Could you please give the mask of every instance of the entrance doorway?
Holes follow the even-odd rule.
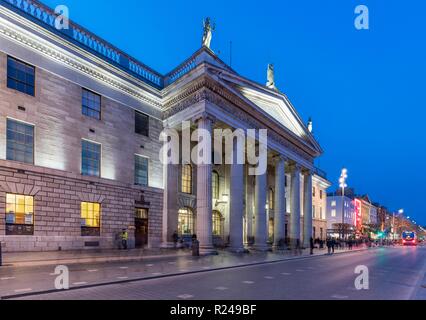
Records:
[[[147,245],[148,243],[148,209],[142,208],[135,208],[135,247],[137,248],[141,248]]]

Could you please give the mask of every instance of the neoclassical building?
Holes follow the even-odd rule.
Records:
[[[117,247],[119,233],[124,229],[130,230],[130,246],[173,247],[174,232],[184,241],[196,233],[203,253],[213,252],[215,246],[226,247],[238,252],[248,249],[265,250],[298,242],[307,246],[311,236],[319,237],[320,227],[313,223],[325,223],[325,213],[313,213],[313,191],[316,184],[325,191],[329,184],[324,175],[315,169],[314,160],[322,154],[322,150],[288,98],[275,87],[272,67],[268,68],[268,85],[262,85],[243,77],[218,58],[210,48],[211,31],[206,25],[202,48],[168,74],[162,75],[72,21],[67,29],[56,29],[55,22],[57,16],[51,9],[34,0],[0,0],[0,238],[6,251],[35,251]],[[227,165],[184,163],[163,166],[160,160],[160,134],[165,129],[175,129],[180,135],[183,121],[190,122],[190,131],[201,128],[210,133],[215,129],[266,129],[268,133],[267,168],[265,174],[253,176],[249,174],[251,166],[247,164]]]

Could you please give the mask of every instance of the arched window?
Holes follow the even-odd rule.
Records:
[[[181,181],[182,183],[181,188],[183,193],[192,194],[192,166],[189,164],[187,164],[182,166],[182,177]]]
[[[219,198],[219,174],[215,171],[213,171],[212,176],[212,196],[214,200],[218,200]]]
[[[186,235],[193,235],[194,233],[194,218],[192,210],[189,208],[181,208],[178,213],[178,234],[179,236]]]
[[[274,210],[275,199],[274,196],[274,191],[271,187],[271,189],[269,189],[268,198],[268,207],[270,210]]]
[[[212,223],[213,221],[212,228],[212,232],[213,236],[222,236],[223,227],[223,223],[222,214],[218,211],[213,211],[212,214]]]

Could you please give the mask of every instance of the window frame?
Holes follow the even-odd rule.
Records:
[[[134,184],[138,186],[147,187],[149,186],[149,171],[150,173],[149,164],[149,158],[145,156],[137,154],[135,154],[134,157]],[[137,174],[136,167],[137,159],[142,159],[146,160],[146,169],[147,167],[146,174],[146,184],[143,184],[137,183]]]
[[[12,193],[6,193],[5,208],[5,228],[6,226],[5,235],[8,236],[34,236],[35,216],[35,197],[27,195]],[[17,208],[16,207],[20,204],[17,204],[17,197],[24,197],[24,210],[23,215],[24,223],[16,223]],[[27,203],[26,204],[27,199],[31,199],[32,205],[28,205],[30,207],[32,207],[32,224],[25,223],[27,208]],[[8,206],[13,204],[11,202],[8,202],[9,198],[13,196],[14,200],[13,206],[15,207],[13,212],[14,216],[14,222],[12,223],[8,222],[8,215],[11,215],[10,210],[8,213]]]
[[[178,210],[178,226],[177,230],[178,234],[180,237],[191,236],[194,234],[195,228],[195,215],[192,209],[188,207],[183,207]],[[182,227],[186,225],[190,227],[188,234],[187,232],[183,233]],[[181,224],[181,220],[183,215],[187,215],[183,218],[188,220],[188,223],[187,223],[183,225]]]
[[[82,88],[82,92],[81,96],[82,100],[81,102],[82,110],[82,114],[83,116],[97,120],[101,120],[102,118],[102,95],[99,94],[93,91],[86,88]],[[94,96],[100,97],[99,98],[99,110],[94,109],[91,107],[87,105],[84,105],[84,94],[85,92]],[[99,117],[95,117],[89,114],[87,114],[84,112],[85,108],[90,111],[99,113]]]
[[[9,55],[7,55],[6,70],[6,86],[7,88],[21,93],[30,96],[35,97],[36,95],[36,68],[35,66]],[[10,75],[9,64],[9,60],[11,60],[15,62],[16,63],[24,65],[26,67],[32,68],[33,72],[33,85],[29,84],[18,79],[14,78]],[[13,81],[20,84],[24,85],[24,88],[31,87],[33,88],[32,94],[28,93],[25,89],[25,91],[19,90],[16,86],[16,88],[9,85],[9,80]],[[27,72],[25,75],[27,76]]]
[[[36,129],[35,125],[27,122],[8,117],[6,119],[6,160],[33,165],[35,164],[35,141]],[[10,122],[17,123],[15,124],[22,125],[33,128],[32,129],[32,153],[31,162],[21,161],[9,158],[9,152],[8,152],[10,140],[8,138],[9,124]],[[24,132],[24,136],[28,136],[25,134]],[[23,145],[26,146],[26,144]],[[17,131],[12,131],[15,132]],[[19,144],[22,145],[24,144]]]
[[[87,177],[96,177],[101,178],[102,170],[102,144],[89,140],[85,139],[81,139],[81,168],[80,166],[81,171],[81,175]],[[99,171],[98,175],[91,175],[84,173],[83,166],[84,157],[83,156],[83,144],[84,142],[96,145],[100,146],[99,147]]]
[[[146,137],[149,137],[150,135],[150,119],[149,115],[146,114],[137,110],[135,110],[135,130],[134,130],[136,134]],[[137,123],[138,116],[144,117],[146,119],[147,123],[146,131],[144,131],[138,132],[138,128]]]
[[[92,202],[86,201],[81,201],[80,206],[80,218],[81,232],[81,236],[84,237],[94,236],[99,237],[101,233],[102,210],[102,206],[101,203]],[[84,218],[83,215],[83,204],[92,205],[93,205],[94,208],[96,204],[97,205],[99,209],[98,213],[97,226],[86,225],[85,223],[83,226],[83,220],[92,220],[96,221],[95,216],[96,211],[93,208],[93,213],[92,218]],[[89,211],[87,208],[87,213],[89,213]]]
[[[193,166],[190,164],[183,164],[181,170],[181,192],[187,194],[193,194]],[[186,171],[185,173],[185,168],[189,168],[189,175]],[[186,180],[185,177],[188,177]]]
[[[212,199],[215,200],[219,200],[220,198],[220,178],[219,173],[215,170],[213,170],[212,175]],[[216,184],[215,182],[216,180]]]

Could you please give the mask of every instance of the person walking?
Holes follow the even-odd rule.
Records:
[[[332,254],[336,253],[335,252],[336,240],[333,238],[332,237],[331,244]]]
[[[122,242],[122,248],[126,250],[128,249],[128,233],[126,229],[123,229],[122,232],[121,236]]]
[[[332,242],[331,238],[327,238],[326,243],[327,248],[328,252],[328,255],[331,255],[331,246],[332,248],[331,240]]]
[[[310,241],[310,255],[313,255],[314,253],[314,240],[311,236]]]

